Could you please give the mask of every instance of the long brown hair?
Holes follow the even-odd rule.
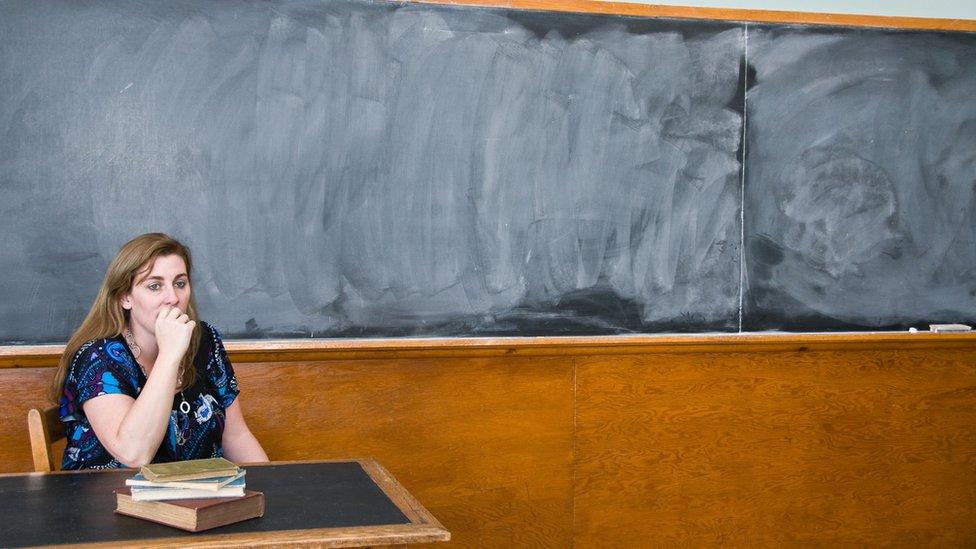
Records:
[[[153,262],[160,256],[177,255],[184,259],[189,277],[192,270],[191,254],[188,248],[168,235],[161,233],[148,233],[139,236],[124,244],[109,266],[95,299],[86,317],[67,343],[49,392],[49,399],[59,403],[66,377],[75,354],[87,341],[118,336],[125,330],[129,312],[121,307],[120,299],[131,290],[137,274],[152,266]],[[181,389],[192,386],[196,378],[193,360],[200,346],[201,330],[194,294],[191,290],[186,313],[190,319],[196,321],[188,349],[181,362],[182,378]]]

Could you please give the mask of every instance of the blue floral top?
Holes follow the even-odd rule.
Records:
[[[86,342],[76,353],[67,374],[60,402],[60,416],[66,427],[67,442],[62,462],[63,470],[117,468],[125,467],[105,449],[95,435],[81,406],[88,400],[104,394],[123,394],[136,398],[147,381],[123,337],[119,336]],[[217,330],[201,321],[202,336],[199,349],[194,359],[197,378],[194,385],[175,395],[166,434],[154,458],[153,463],[223,456],[221,442],[224,428],[225,410],[232,404],[239,392],[235,375]],[[184,397],[190,406],[190,413],[184,413],[179,409]]]

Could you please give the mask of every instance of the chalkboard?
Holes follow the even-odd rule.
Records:
[[[141,232],[166,231],[190,245],[196,257],[193,287],[204,316],[230,338],[615,334],[622,333],[902,328],[929,321],[976,321],[976,38],[973,34],[762,25],[374,2],[314,1],[77,2],[42,0],[3,2],[0,11],[0,344],[63,342],[84,316],[110,259],[122,243]]]
[[[750,27],[748,60],[755,73],[747,98],[747,159],[745,163],[745,264],[749,276],[744,322],[747,329],[903,328],[915,324],[976,320],[976,35],[843,30],[823,31]]]

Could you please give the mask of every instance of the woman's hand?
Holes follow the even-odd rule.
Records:
[[[155,324],[155,334],[159,352],[157,360],[162,359],[170,360],[179,363],[186,352],[196,323],[178,308],[163,308],[157,316]]]
[[[195,323],[177,307],[166,307],[157,314],[155,325],[155,335],[158,348],[158,354],[144,386],[135,399],[127,395],[118,394],[102,395],[90,399],[81,405],[99,441],[118,461],[129,467],[136,467],[151,461],[158,450],[167,428],[173,401],[174,390],[180,381],[178,375],[180,364],[188,348]]]

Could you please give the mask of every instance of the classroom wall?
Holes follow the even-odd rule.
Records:
[[[229,345],[238,372],[251,425],[274,459],[376,457],[451,530],[455,546],[604,546],[737,544],[780,545],[841,543],[970,546],[976,542],[976,347],[972,336],[871,334],[854,336],[772,336],[615,339],[612,343],[457,341],[429,344],[406,341],[312,350],[295,345]],[[23,471],[30,467],[25,410],[43,403],[43,389],[53,372],[54,354],[0,358],[0,472]],[[927,9],[929,17],[976,17]],[[880,15],[917,15],[886,11]]]
[[[918,2],[914,0],[895,0],[884,2],[873,0],[823,0],[815,3],[786,0],[629,0],[638,3],[661,5],[706,7],[711,8],[727,8],[848,14],[913,17],[976,19],[976,3],[969,0],[934,0],[927,2]]]

